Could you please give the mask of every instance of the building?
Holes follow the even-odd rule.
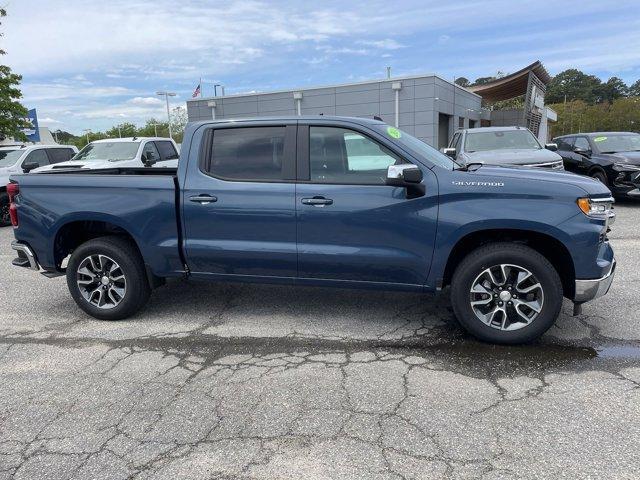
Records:
[[[191,99],[187,101],[188,121],[287,115],[337,115],[342,116],[379,117],[388,124],[394,125],[437,148],[446,147],[456,129],[484,126],[516,125],[529,127],[543,143],[547,141],[547,122],[555,120],[553,111],[548,111],[544,105],[544,92],[551,77],[538,61],[513,74],[477,87],[465,88],[434,74],[369,81],[329,86]],[[502,111],[484,108],[482,104],[521,96],[525,99],[525,110]]]
[[[489,119],[489,111],[481,108],[482,97],[436,75],[424,75],[354,83],[339,85],[260,93],[244,94],[192,99],[187,101],[188,120],[228,119],[248,117],[290,115],[330,115],[372,117],[377,116],[387,123],[394,125],[437,148],[445,147],[456,129],[480,126],[480,120]]]

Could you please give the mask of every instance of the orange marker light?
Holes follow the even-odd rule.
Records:
[[[591,211],[591,206],[589,198],[578,198],[577,203],[580,209],[587,215],[589,215]]]

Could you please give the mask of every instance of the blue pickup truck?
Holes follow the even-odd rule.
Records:
[[[375,288],[432,292],[450,286],[451,302],[458,321],[468,331],[485,342],[524,343],[540,336],[556,321],[564,296],[578,305],[607,293],[613,279],[616,261],[606,235],[614,218],[610,191],[596,180],[561,172],[474,165],[458,166],[452,159],[402,131],[376,120],[317,116],[202,122],[187,126],[177,169],[131,168],[54,172],[12,176],[8,188],[15,239],[11,246],[19,253],[13,264],[41,271],[46,277],[65,275],[71,295],[83,311],[98,319],[115,320],[131,316],[146,304],[152,290],[171,277],[186,277],[197,280],[263,282],[302,285]]]

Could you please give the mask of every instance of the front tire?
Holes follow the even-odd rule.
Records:
[[[77,305],[84,311],[95,318],[103,320],[117,320],[130,317],[142,308],[147,302],[151,292],[143,261],[136,245],[131,241],[118,237],[102,237],[85,242],[73,252],[68,263],[66,276],[69,290]]]
[[[556,270],[546,258],[536,251],[525,245],[504,242],[491,244],[478,248],[466,256],[455,270],[451,285],[451,299],[454,312],[462,327],[477,338],[491,343],[508,344],[526,343],[537,339],[554,324],[561,310],[563,294],[562,283]]]
[[[599,170],[597,170],[591,173],[591,177],[599,181],[603,184],[608,187],[609,186],[607,177],[605,173]]]
[[[11,225],[11,221],[9,211],[10,204],[8,195],[5,191],[0,194],[0,227],[5,227]]]

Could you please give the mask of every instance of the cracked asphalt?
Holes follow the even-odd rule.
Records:
[[[187,479],[208,478],[231,479],[407,479],[430,478],[475,479],[640,478],[640,337],[639,288],[640,203],[618,203],[618,218],[611,237],[619,261],[616,279],[608,297],[584,306],[583,316],[571,317],[568,301],[557,325],[536,344],[518,347],[484,345],[465,335],[455,323],[446,294],[433,297],[411,294],[251,285],[214,285],[175,281],[154,292],[149,307],[131,321],[103,322],[86,317],[71,300],[63,278],[51,279],[11,266],[11,228],[0,229],[0,478],[46,479]]]

